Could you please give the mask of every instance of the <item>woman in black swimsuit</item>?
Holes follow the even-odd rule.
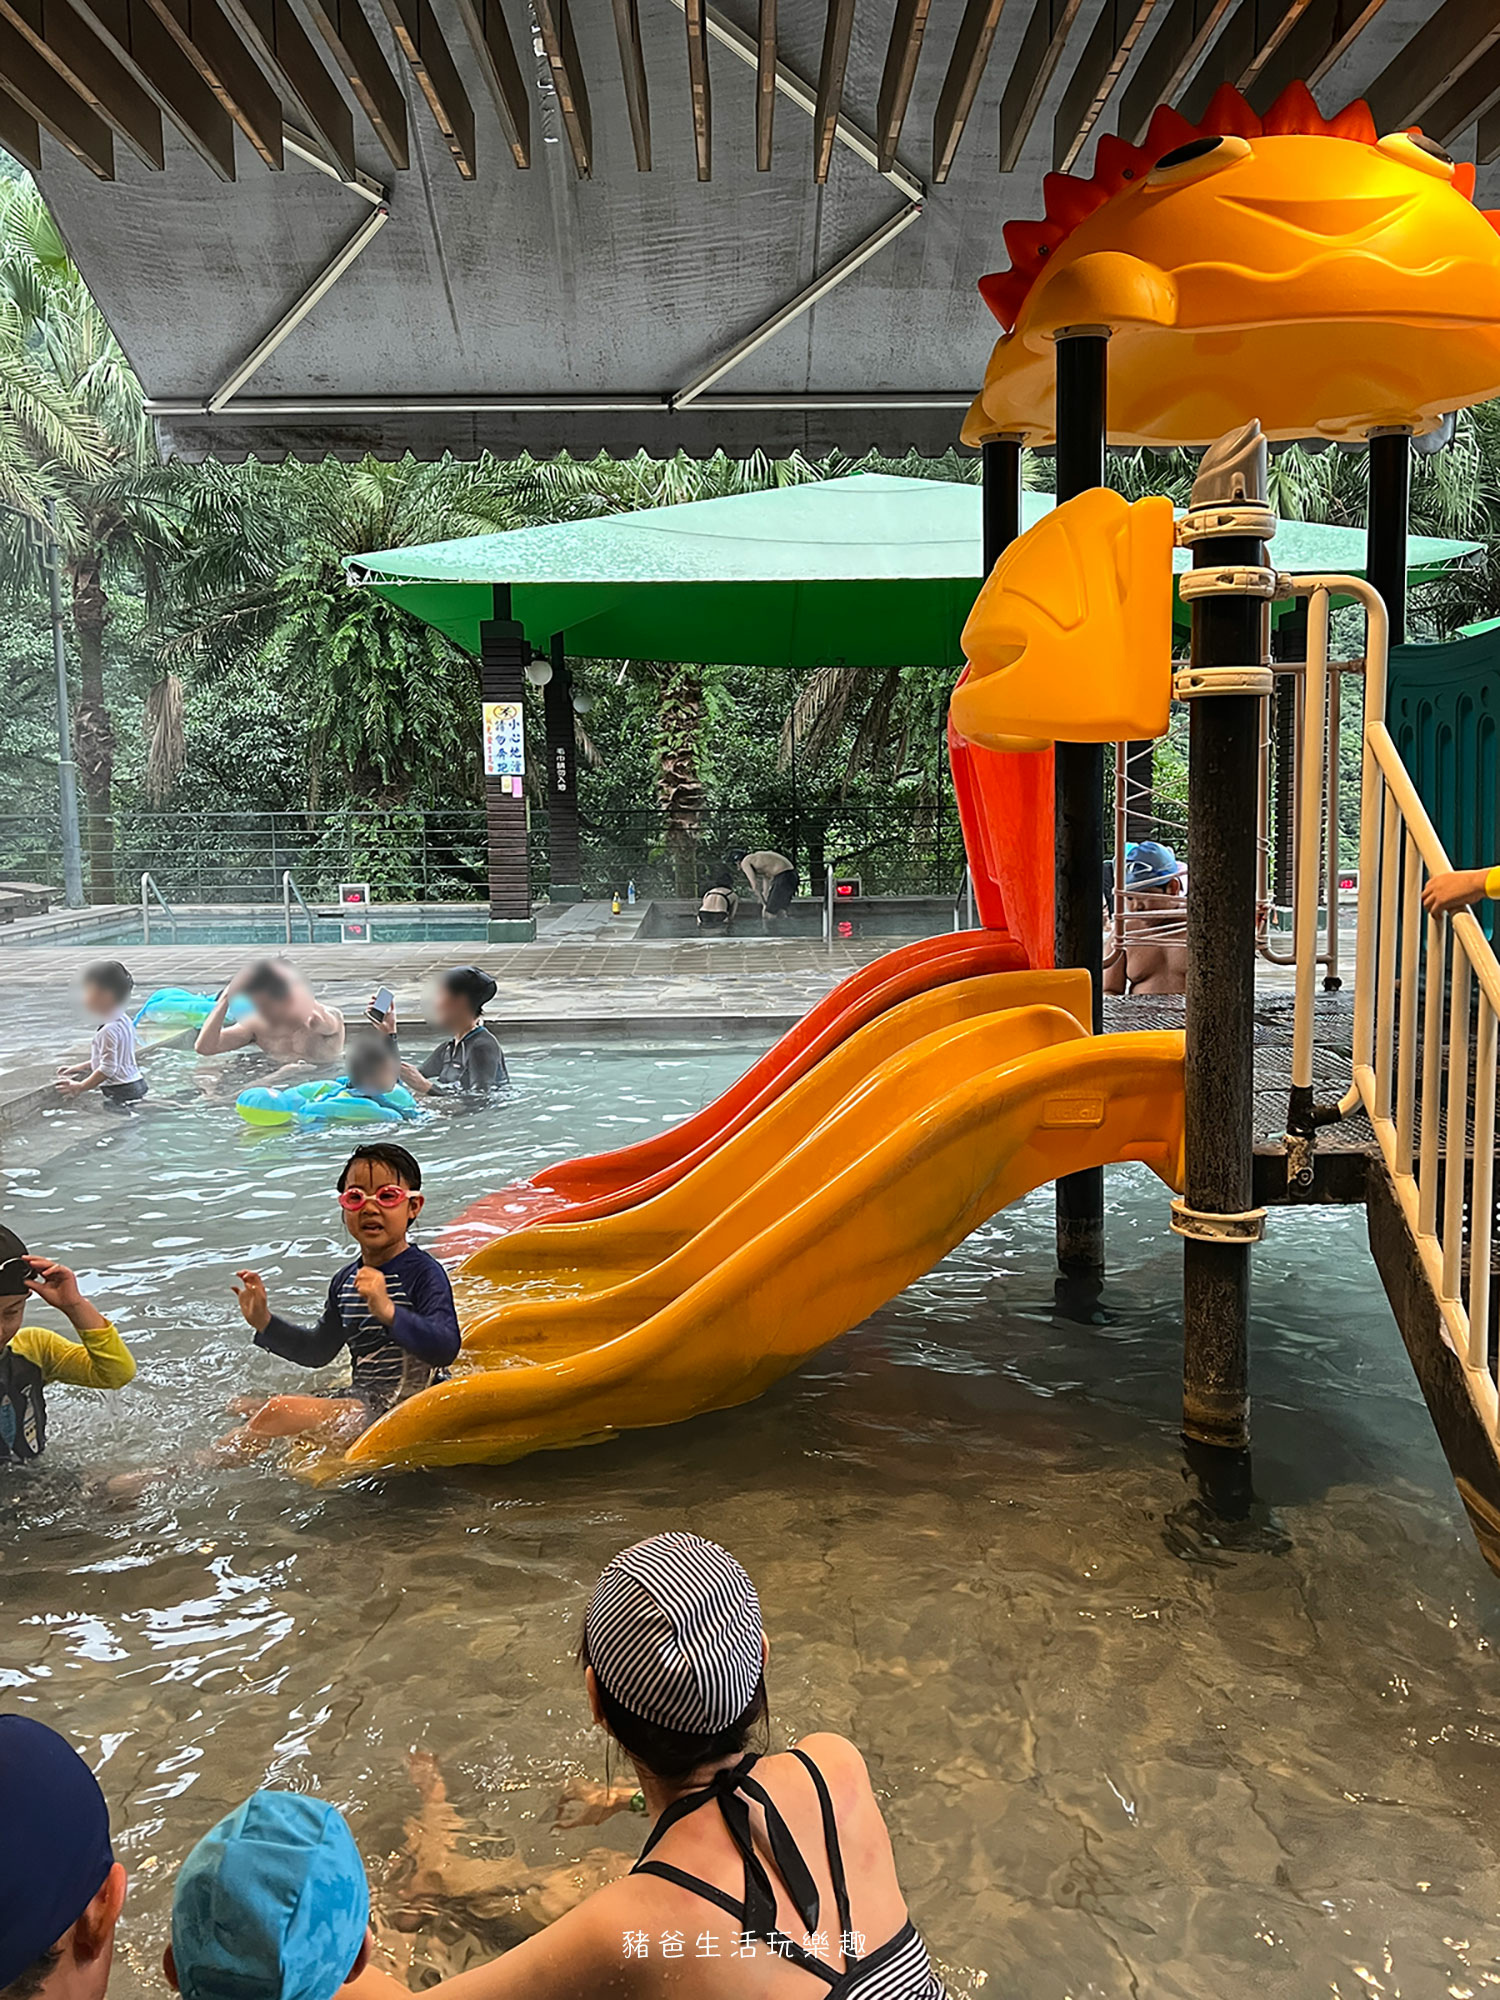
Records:
[[[442,1983],[443,2000],[578,2000],[578,1996],[686,1996],[703,2000],[944,2000],[944,1990],[901,1896],[887,1831],[860,1753],[841,1736],[812,1735],[790,1754],[762,1755],[749,1748],[766,1724],[765,1641],[757,1595],[745,1571],[722,1548],[689,1534],[671,1532],[626,1550],[607,1567],[591,1595],[582,1646],[593,1715],[630,1755],[653,1826],[637,1868],[495,1962]]]
[[[483,1096],[509,1082],[502,1046],[481,1019],[484,1006],[495,996],[496,982],[479,968],[470,965],[451,968],[438,978],[433,1012],[439,1025],[448,1031],[448,1037],[419,1066],[404,1061],[401,1065],[402,1080],[419,1096],[434,1094]],[[383,1015],[370,1015],[376,1026],[394,1039],[398,1030],[394,1006]]]

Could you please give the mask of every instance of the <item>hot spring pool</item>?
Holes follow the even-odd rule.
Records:
[[[1049,1192],[996,1219],[923,1282],[748,1408],[510,1467],[309,1489],[267,1464],[208,1472],[191,1457],[225,1427],[225,1398],[296,1374],[252,1349],[228,1289],[232,1265],[257,1261],[287,1304],[311,1312],[342,1248],[328,1187],[342,1149],[337,1135],[249,1135],[226,1101],[198,1097],[188,1056],[153,1057],[157,1109],[130,1120],[70,1108],[4,1146],[5,1212],[35,1245],[76,1263],[137,1350],[139,1381],[114,1399],[54,1389],[52,1448],[42,1469],[0,1477],[0,1698],[65,1728],[101,1768],[132,1884],[115,1995],[157,1995],[174,1868],[197,1835],[258,1783],[316,1790],[347,1809],[380,1885],[415,1802],[407,1753],[435,1753],[476,1857],[541,1865],[640,1842],[638,1819],[556,1835],[552,1807],[565,1778],[605,1772],[572,1664],[584,1591],[615,1548],[670,1523],[720,1537],[749,1564],[767,1605],[776,1730],[848,1729],[865,1749],[886,1802],[912,1907],[957,1992],[1024,1996],[1468,2000],[1500,1986],[1500,1729],[1494,1691],[1500,1596],[1470,1539],[1367,1256],[1358,1212],[1277,1214],[1256,1263],[1257,1480],[1277,1530],[1251,1549],[1217,1548],[1199,1523],[1176,1449],[1179,1252],[1158,1184],[1136,1169],[1111,1173],[1113,1275],[1096,1325],[1063,1318],[1053,1298]],[[539,1160],[630,1139],[697,1108],[750,1058],[745,1047],[609,1047],[519,1053],[515,1099],[480,1117],[435,1119],[417,1133],[436,1220]],[[473,1898],[432,1909],[416,1942],[416,1975],[517,1934],[511,1906]],[[166,1462],[179,1469],[128,1509],[103,1499],[94,1476]]]

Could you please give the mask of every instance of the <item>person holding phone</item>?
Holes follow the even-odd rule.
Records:
[[[126,1386],[135,1376],[136,1364],[115,1326],[81,1293],[75,1273],[57,1261],[29,1254],[21,1239],[8,1229],[0,1226],[0,1464],[36,1459],[45,1450],[47,1423],[45,1386],[57,1382],[112,1391]],[[45,1328],[25,1326],[26,1308],[33,1298],[55,1309],[70,1322],[77,1339]]]
[[[400,1077],[417,1096],[439,1094],[472,1097],[486,1096],[509,1082],[503,1049],[482,1019],[483,1009],[498,991],[495,980],[472,964],[451,968],[439,977],[434,998],[434,1016],[449,1036],[419,1066],[403,1061]],[[398,1034],[394,998],[389,987],[382,987],[373,997],[368,1011],[375,1026],[394,1039]]]

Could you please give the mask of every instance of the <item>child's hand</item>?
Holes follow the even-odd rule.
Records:
[[[375,1319],[387,1327],[393,1323],[395,1308],[389,1294],[383,1273],[376,1267],[362,1265],[355,1275],[354,1285]]]
[[[82,1094],[83,1088],[81,1080],[71,1075],[60,1075],[56,1081],[56,1089],[62,1095],[70,1097]]]
[[[262,1331],[268,1324],[271,1316],[265,1284],[260,1274],[252,1270],[240,1270],[235,1273],[240,1282],[235,1289],[237,1301],[244,1319],[257,1332]]]
[[[58,1261],[33,1256],[29,1261],[30,1273],[26,1281],[28,1290],[45,1303],[66,1314],[82,1305],[83,1300],[74,1272]]]
[[[1428,914],[1451,914],[1481,901],[1485,894],[1486,869],[1477,868],[1440,873],[1431,877],[1422,891],[1422,903]]]
[[[402,1081],[418,1095],[426,1095],[431,1087],[430,1080],[423,1076],[419,1068],[413,1063],[402,1061],[399,1072]]]
[[[374,995],[367,1009],[368,1018],[385,1034],[393,1036],[397,1033],[397,1019],[394,1001],[389,1009],[382,1013],[376,1013],[374,1006]]]

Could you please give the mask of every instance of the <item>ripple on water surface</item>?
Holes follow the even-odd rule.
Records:
[[[229,1394],[284,1385],[293,1371],[251,1349],[227,1287],[233,1265],[256,1262],[289,1309],[310,1316],[343,1246],[329,1191],[338,1135],[249,1135],[225,1100],[201,1102],[185,1057],[155,1065],[158,1108],[128,1121],[69,1111],[4,1147],[8,1215],[34,1244],[77,1264],[137,1349],[141,1377],[118,1398],[53,1391],[53,1447],[43,1470],[0,1478],[0,1699],[59,1723],[100,1762],[134,1881],[117,1992],[157,1993],[173,1870],[196,1836],[258,1783],[315,1789],[347,1808],[378,1880],[415,1805],[408,1750],[434,1751],[479,1857],[518,1856],[535,1867],[639,1839],[638,1820],[556,1835],[551,1810],[565,1777],[604,1774],[571,1665],[584,1591],[616,1547],[680,1523],[728,1542],[758,1578],[773,1639],[772,1694],[777,1730],[846,1729],[865,1747],[890,1814],[910,1901],[957,1989],[1035,1996],[1477,1996],[1500,1987],[1495,1585],[1471,1545],[1352,1211],[1277,1216],[1256,1263],[1257,1480],[1276,1529],[1254,1550],[1217,1549],[1195,1519],[1175,1449],[1179,1259],[1158,1184],[1137,1169],[1110,1175],[1112,1275],[1093,1324],[1060,1314],[1049,1278],[1050,1194],[999,1217],[901,1298],[749,1408],[515,1466],[309,1491],[267,1465],[208,1473],[191,1459],[222,1427]],[[745,1049],[608,1049],[521,1053],[514,1099],[479,1118],[434,1118],[416,1132],[436,1221],[541,1160],[631,1140],[695,1110],[745,1064]],[[494,1949],[515,1918],[479,1900],[433,1922],[445,1948]],[[128,1512],[101,1502],[92,1475],[169,1461],[181,1468]]]

